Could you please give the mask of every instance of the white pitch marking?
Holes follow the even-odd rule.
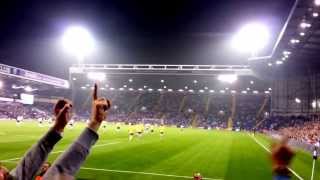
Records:
[[[146,172],[135,171],[121,170],[108,169],[92,168],[87,167],[83,167],[79,169],[88,170],[98,171],[111,172],[123,173],[134,174],[138,174],[147,175],[158,176],[171,177],[178,178],[191,179],[194,177],[188,176],[183,176],[167,174],[156,173]],[[224,180],[222,179],[208,178],[204,178],[202,179],[213,180]]]
[[[249,138],[250,137],[258,144],[268,152],[271,153],[271,151],[265,146],[260,142],[253,136],[248,133]],[[295,171],[290,168],[289,167],[290,172],[291,172],[300,180],[305,180],[300,176],[295,172]]]
[[[93,146],[93,148],[105,146],[110,145],[117,144],[121,142],[112,142],[110,143],[100,144]],[[21,159],[23,157],[15,157],[17,158],[13,158],[2,160],[0,160],[0,162],[12,161]],[[52,154],[56,154],[64,152],[66,150],[58,150],[60,151],[56,151],[49,153]]]

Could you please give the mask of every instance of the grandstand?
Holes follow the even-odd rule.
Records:
[[[317,157],[320,152],[320,81],[318,60],[320,44],[319,1],[296,1],[289,3],[283,3],[288,12],[276,33],[272,31],[273,44],[262,48],[256,41],[264,39],[264,25],[251,23],[241,30],[235,36],[246,34],[246,28],[253,28],[239,47],[249,51],[244,61],[240,55],[223,52],[228,55],[221,57],[214,55],[212,63],[183,63],[144,63],[112,63],[102,54],[103,63],[90,63],[90,58],[101,58],[89,55],[94,52],[94,41],[89,32],[81,27],[74,26],[63,38],[64,46],[78,62],[69,66],[69,62],[54,60],[68,72],[64,74],[55,73],[59,69],[44,68],[38,72],[38,63],[32,68],[23,60],[11,64],[7,61],[1,62],[0,67],[0,178],[3,166],[13,170],[29,148],[41,138],[45,132],[52,130],[57,114],[54,110],[54,105],[61,99],[69,99],[72,105],[70,113],[71,119],[63,132],[63,140],[55,146],[47,160],[52,163],[67,150],[76,137],[98,117],[91,114],[97,98],[92,95],[97,84],[98,97],[104,97],[111,101],[112,105],[108,111],[106,122],[99,123],[98,129],[88,128],[99,140],[91,149],[90,155],[86,158],[76,175],[76,179],[163,179],[256,180],[273,179],[277,174],[274,157],[275,147],[288,138],[288,149],[293,152],[293,160],[284,165],[289,179],[312,180],[320,178],[320,163]],[[227,36],[224,34],[188,33],[181,35],[207,39]],[[201,48],[195,48],[193,56],[203,53]],[[183,57],[189,60],[188,48],[178,53],[187,54]],[[100,51],[106,51],[103,42],[99,40]],[[156,36],[158,28],[154,32],[143,36]],[[229,54],[238,61],[234,62],[228,60]],[[177,54],[177,62],[186,62]],[[154,39],[163,39],[164,34]],[[82,147],[87,143],[77,142]],[[74,159],[80,159],[73,153]],[[193,40],[186,44],[193,44]],[[181,42],[180,46],[187,46]]]

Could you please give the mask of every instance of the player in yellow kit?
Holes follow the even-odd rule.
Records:
[[[164,125],[160,125],[160,126],[159,130],[160,134],[161,139],[164,135]]]
[[[129,141],[133,141],[132,140],[134,136],[135,131],[133,126],[131,125],[130,125],[129,129],[128,133],[129,131]]]

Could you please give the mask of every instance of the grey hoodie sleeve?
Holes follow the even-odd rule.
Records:
[[[68,150],[63,153],[54,163],[44,176],[43,178],[46,179],[60,179],[63,177],[69,179],[73,179],[73,178],[78,171],[88,155],[91,148],[96,142],[98,139],[98,134],[92,130],[88,128],[86,128],[74,143],[70,146]]]
[[[10,172],[10,175],[14,177],[14,179],[22,180],[23,179],[32,179],[36,174],[42,165],[46,160],[48,156],[48,155],[52,150],[54,146],[62,137],[58,132],[52,129],[51,129],[34,145],[33,145],[18,164],[17,167]]]

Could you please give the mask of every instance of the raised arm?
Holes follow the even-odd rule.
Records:
[[[48,155],[52,150],[56,143],[62,138],[61,134],[63,131],[70,117],[70,113],[69,112],[72,105],[65,100],[59,100],[55,107],[55,111],[56,119],[54,124],[52,128],[34,145],[30,148],[21,160],[15,169],[13,169],[9,174],[15,178],[13,179],[32,179],[40,168],[42,164],[46,161]]]
[[[72,179],[80,168],[82,164],[85,160],[88,155],[91,148],[96,142],[98,140],[98,136],[97,132],[103,120],[106,119],[107,111],[111,107],[111,102],[103,98],[98,98],[97,93],[97,84],[95,84],[93,92],[93,99],[91,116],[89,124],[75,142],[70,146],[68,150],[63,153],[47,172],[44,177],[44,179],[64,179],[62,178]]]

